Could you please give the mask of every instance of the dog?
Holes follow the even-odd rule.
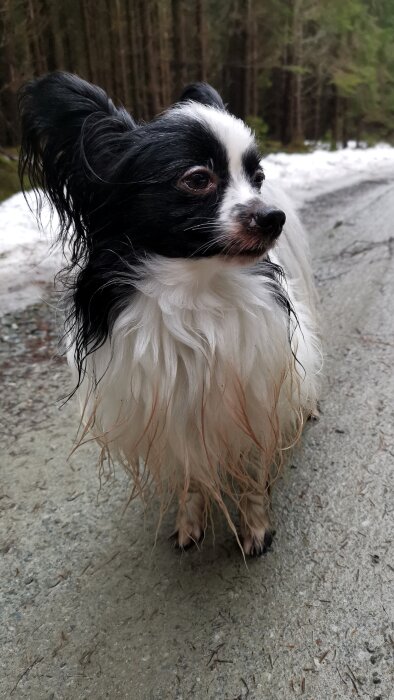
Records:
[[[228,112],[221,97],[210,85],[199,83],[186,87],[178,102],[148,123],[137,123],[123,107],[116,107],[103,90],[71,74],[56,72],[27,83],[20,95],[22,134],[20,174],[28,176],[34,189],[43,191],[60,217],[59,237],[69,257],[64,295],[69,362],[73,370],[84,428],[99,442],[103,455],[120,461],[133,476],[133,495],[152,487],[165,509],[175,494],[179,502],[175,533],[176,545],[183,550],[203,539],[211,505],[220,506],[245,555],[257,556],[268,551],[273,535],[270,514],[270,488],[288,451],[299,441],[306,419],[316,415],[321,351],[317,324],[316,297],[305,233],[289,202],[266,181],[255,137],[246,124]],[[234,524],[233,503],[239,511],[239,523]]]

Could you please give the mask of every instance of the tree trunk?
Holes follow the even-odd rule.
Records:
[[[199,81],[207,82],[207,29],[205,15],[205,4],[204,0],[196,0],[196,16],[197,38],[197,64],[198,68],[197,77]]]
[[[168,7],[167,3],[159,2],[158,7],[159,44],[159,49],[161,73],[161,104],[166,107],[172,102],[172,89],[171,82],[170,61],[169,32],[169,20]]]
[[[342,108],[341,99],[338,93],[338,90],[336,86],[334,86],[334,111],[333,120],[332,135],[333,145],[335,149],[337,148],[342,139]]]
[[[250,98],[251,94],[251,50],[250,29],[252,21],[252,0],[247,0],[246,7],[246,15],[244,29],[244,74],[243,105],[242,116],[245,117],[250,116],[251,112],[250,106],[251,102]]]
[[[258,100],[259,96],[258,83],[258,45],[257,32],[258,28],[257,23],[257,19],[255,11],[255,6],[252,5],[251,22],[249,32],[251,44],[251,81],[250,104],[250,114],[254,116],[258,116]]]
[[[36,0],[28,0],[29,31],[29,38],[31,45],[32,53],[34,61],[34,72],[37,74],[45,73],[47,68],[45,57],[41,49],[40,41],[41,29],[41,24],[39,16],[39,7]]]
[[[113,5],[111,0],[106,0],[107,16],[107,22],[106,33],[108,37],[108,49],[109,59],[111,88],[110,93],[118,100],[122,92],[122,87],[121,82],[119,79],[119,74],[118,65],[116,60],[117,46],[117,41],[114,30],[114,26],[112,12]]]
[[[288,145],[292,141],[293,105],[293,76],[287,67],[292,64],[292,48],[287,41],[284,46],[282,65],[283,74],[282,93],[282,108],[281,131],[280,140],[284,145]],[[288,29],[286,26],[285,29],[286,34],[288,37]]]
[[[51,12],[51,26],[54,36],[54,44],[56,68],[59,70],[64,70],[65,66],[65,61],[63,41],[62,42],[64,29],[62,25],[62,15],[61,8],[58,4],[53,4]]]
[[[0,67],[1,75],[4,76],[4,84],[0,94],[1,101],[0,120],[0,136],[2,133],[2,142],[11,145],[15,145],[18,137],[17,130],[18,119],[16,93],[19,86],[16,80],[15,68],[16,64],[11,19],[11,5],[10,0],[8,0],[2,10],[0,17],[0,22],[1,36],[3,40],[2,51],[0,55]]]
[[[131,48],[130,57],[130,61],[132,81],[132,88],[131,90],[132,96],[130,108],[132,113],[135,118],[141,118],[143,113],[140,90],[140,77],[137,38],[137,23],[135,3],[133,0],[128,0],[127,5],[127,40]]]
[[[121,81],[122,89],[120,97],[127,108],[131,103],[127,64],[126,44],[124,34],[124,20],[120,0],[115,0],[116,18],[116,25],[119,49],[118,54],[120,57]]]
[[[184,7],[183,0],[171,0],[172,16],[173,50],[174,63],[173,61],[174,85],[174,93],[173,98],[176,99],[182,91],[186,84],[187,80],[186,76],[185,43]]]
[[[322,83],[321,66],[319,65],[317,69],[317,82],[315,92],[315,103],[314,126],[313,137],[315,142],[317,142],[321,135],[321,111],[322,89]]]
[[[303,32],[301,8],[301,4],[302,0],[294,0],[293,17],[293,47],[294,63],[297,71],[293,77],[294,85],[294,119],[292,127],[292,142],[299,144],[303,142],[302,96],[302,74],[301,72],[303,60],[303,49],[302,45],[303,37]]]
[[[342,101],[342,147],[347,149],[349,136],[348,135],[348,129],[347,100],[343,98]]]
[[[154,49],[151,13],[152,7],[151,3],[147,2],[143,2],[142,7],[143,32],[145,49],[145,53],[147,72],[148,94],[148,99],[149,115],[151,119],[154,116],[160,111],[159,92],[157,76],[157,68]]]
[[[89,76],[89,80],[93,82],[97,82],[96,74],[93,57],[93,39],[92,35],[91,28],[90,16],[88,6],[88,0],[81,0],[82,21],[82,25],[84,37],[87,62]]]

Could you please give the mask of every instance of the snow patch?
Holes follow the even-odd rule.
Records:
[[[356,149],[353,143],[350,148],[340,150],[332,152],[327,150],[319,149],[311,153],[301,154],[292,154],[280,153],[270,155],[263,160],[263,164],[267,179],[280,181],[281,186],[299,207],[314,198],[345,187],[355,185],[365,180],[394,179],[394,148],[386,144],[380,144],[372,148],[364,148]]]
[[[43,221],[42,230],[39,226],[22,193],[18,193],[0,204],[0,316],[6,313],[21,309],[42,299],[44,286],[53,281],[55,275],[62,265],[62,253],[53,247],[54,236],[52,232],[56,226],[56,218],[51,224],[49,207],[44,208],[42,217]],[[35,200],[33,195],[29,195],[29,202],[34,212]]]

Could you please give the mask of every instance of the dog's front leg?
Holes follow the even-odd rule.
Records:
[[[176,523],[176,529],[174,537],[176,542],[176,546],[183,550],[187,549],[194,545],[199,543],[203,538],[206,527],[207,513],[206,500],[203,494],[195,484],[191,484],[186,492],[179,497],[179,505]]]
[[[242,546],[245,554],[251,556],[260,556],[266,553],[272,542],[275,532],[272,528],[269,515],[270,507],[270,491],[268,482],[257,486],[254,490],[242,495],[241,495],[239,507],[240,515],[240,525]]]

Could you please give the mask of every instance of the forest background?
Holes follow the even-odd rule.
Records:
[[[19,144],[17,92],[26,79],[57,69],[70,71],[102,86],[117,103],[123,103],[137,119],[149,119],[175,101],[186,83],[207,80],[219,90],[231,111],[253,125],[265,153],[280,149],[303,150],[306,142],[326,141],[334,148],[347,144],[349,139],[371,143],[381,140],[394,142],[394,0],[0,0],[0,147],[3,157],[13,157],[9,149]]]

